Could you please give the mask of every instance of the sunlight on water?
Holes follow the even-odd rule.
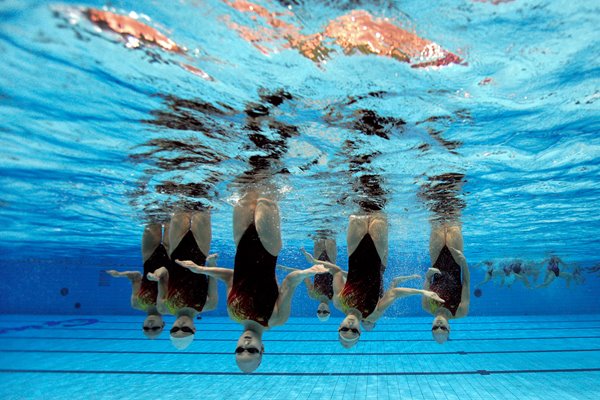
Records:
[[[7,246],[37,243],[40,253],[51,254],[59,243],[86,246],[87,237],[114,249],[137,247],[141,228],[147,220],[167,219],[175,208],[214,207],[215,238],[226,244],[230,239],[231,204],[248,181],[267,181],[281,203],[285,243],[294,248],[318,230],[331,231],[343,244],[348,215],[380,208],[391,217],[390,242],[420,255],[426,246],[430,219],[461,217],[470,262],[509,256],[539,259],[554,251],[570,260],[591,264],[598,230],[598,171],[597,42],[592,40],[598,18],[591,3],[549,2],[444,2],[426,10],[420,2],[368,4],[345,2],[269,2],[219,1],[182,3],[176,7],[155,3],[72,4],[4,1],[0,5],[2,147],[2,218]],[[368,34],[346,34],[356,25],[371,29]]]

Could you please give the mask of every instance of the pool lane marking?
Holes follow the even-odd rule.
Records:
[[[325,356],[329,357],[334,356],[409,356],[432,355],[470,355],[493,354],[512,354],[535,353],[566,353],[589,352],[600,352],[600,348],[593,348],[591,349],[557,349],[535,350],[510,350],[488,351],[464,351],[442,352],[375,352],[371,353],[361,352],[326,353],[302,352],[269,352],[269,356]],[[65,354],[103,354],[126,355],[227,355],[231,355],[231,352],[201,352],[151,351],[121,351],[99,350],[46,350],[24,349],[0,349],[0,353],[42,353]]]
[[[110,341],[148,341],[148,339],[143,337],[133,338],[120,338],[110,337],[106,338],[86,337],[55,337],[33,336],[10,336],[2,335],[0,338],[4,339],[19,340],[87,340]],[[600,339],[600,336],[557,336],[555,337],[523,337],[481,338],[452,338],[451,341],[501,341],[524,340],[550,340],[573,339]],[[338,342],[338,339],[268,339],[264,342],[308,342],[312,343],[317,342]],[[363,339],[360,343],[367,342],[431,342],[431,338],[426,339]],[[200,341],[209,342],[233,342],[238,340],[237,338],[227,339],[220,339],[204,338]],[[164,338],[157,338],[152,341],[170,341],[170,339]]]
[[[588,323],[599,323],[600,319],[594,320],[548,320],[526,321],[513,321],[491,320],[485,320],[473,322],[463,321],[453,321],[453,326],[460,326],[477,325],[482,323],[491,324],[519,324],[523,325],[556,323],[565,324]],[[423,322],[403,322],[402,317],[397,317],[395,322],[387,322],[383,321],[378,323],[378,326],[411,325],[420,325],[430,323],[430,319],[424,319]],[[123,321],[114,321],[98,320],[96,324],[139,324],[144,320],[141,316],[139,320]],[[286,326],[294,325],[301,326],[337,326],[337,324],[330,324],[311,322],[287,322]],[[27,323],[42,323],[45,321],[39,320],[5,320],[0,317],[0,324]],[[202,319],[196,322],[200,324],[211,325],[225,325],[238,326],[233,322],[229,321],[221,322],[213,322]],[[472,317],[471,319],[477,319],[480,317]]]
[[[316,376],[320,377],[327,376],[425,376],[448,375],[480,375],[521,374],[540,373],[544,374],[551,373],[571,373],[600,372],[600,368],[566,368],[564,369],[533,369],[511,370],[485,370],[463,371],[437,371],[387,372],[332,372],[328,373],[294,372],[254,372],[251,376]],[[199,375],[210,376],[248,376],[248,374],[241,372],[228,372],[188,371],[184,372],[174,371],[130,371],[108,370],[51,370],[39,369],[35,370],[21,369],[0,369],[0,373],[11,374],[17,373],[34,374],[96,374],[119,375],[164,375],[195,376]]]
[[[51,327],[43,330],[62,331],[127,331],[136,332],[140,331],[140,328],[57,328]],[[295,330],[277,329],[277,333],[329,333],[333,330]],[[563,327],[551,328],[552,331],[557,330],[600,330],[600,326],[594,326],[592,327],[586,326],[584,327]],[[425,329],[391,330],[373,330],[373,333],[396,333],[419,332],[423,332]],[[539,330],[543,327],[536,327],[532,328],[493,328],[494,331],[522,331]],[[202,329],[202,332],[241,332],[239,327],[236,329]],[[482,329],[464,329],[460,328],[455,331],[466,332],[486,332],[490,331],[490,328]],[[333,325],[329,327],[338,327]],[[202,325],[202,322],[197,325]]]

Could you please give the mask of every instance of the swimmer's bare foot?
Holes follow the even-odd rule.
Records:
[[[159,281],[159,279],[154,273],[150,273],[150,271],[147,275],[147,279],[150,281],[157,282]]]

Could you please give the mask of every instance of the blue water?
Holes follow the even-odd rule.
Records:
[[[420,328],[429,323],[429,318],[417,317],[384,321],[349,352],[337,344],[334,322],[320,323],[312,319],[292,318],[285,327],[271,331],[265,343],[266,350],[261,368],[252,375],[241,374],[233,361],[233,349],[239,330],[238,325],[224,318],[212,318],[199,326],[198,338],[186,352],[175,351],[167,338],[147,341],[132,327],[139,322],[135,318],[99,315],[74,318],[62,316],[12,316],[0,318],[0,328],[6,330],[0,343],[2,376],[0,394],[5,399],[43,398],[52,399],[92,397],[106,399],[126,399],[149,395],[161,398],[250,399],[499,399],[595,399],[600,393],[598,356],[600,341],[597,332],[600,320],[597,314],[556,318],[548,316],[474,317],[455,321],[453,339],[441,348]]]
[[[538,262],[553,254],[583,271],[585,282],[568,286],[559,278],[546,289],[529,290],[518,283],[501,286],[499,280],[482,285],[478,298],[473,292],[468,325],[485,330],[487,318],[512,318],[527,327],[525,315],[556,321],[582,320],[585,327],[597,326],[598,261],[600,188],[599,40],[600,7],[593,2],[515,0],[511,2],[440,1],[430,5],[419,1],[255,1],[307,35],[321,31],[329,21],[359,9],[386,19],[460,56],[466,62],[438,68],[415,68],[394,59],[361,54],[346,55],[336,44],[324,62],[316,63],[287,47],[281,37],[262,43],[268,54],[240,37],[232,25],[267,30],[265,20],[236,10],[223,1],[151,2],[112,1],[107,11],[135,17],[187,49],[186,54],[175,54],[95,26],[81,13],[83,8],[103,9],[105,2],[0,1],[0,256],[0,309],[2,326],[28,326],[31,322],[115,314],[137,325],[142,316],[129,308],[129,283],[107,278],[104,269],[141,269],[140,240],[145,223],[168,220],[174,211],[212,206],[213,238],[211,252],[219,252],[221,265],[233,265],[232,207],[244,186],[252,182],[268,187],[281,209],[284,247],[278,261],[288,266],[305,266],[299,247],[312,248],[312,237],[324,231],[338,240],[340,266],[346,267],[345,233],[349,214],[381,208],[390,221],[390,258],[385,280],[400,274],[424,273],[429,264],[428,244],[430,220],[453,219],[460,221],[474,286],[485,277],[481,262],[519,259]],[[378,347],[364,343],[350,364],[363,372],[406,371],[406,364],[394,364],[396,357],[364,356]],[[416,297],[395,304],[386,315],[392,325],[424,316]],[[260,367],[271,372],[294,372],[290,365],[311,365],[300,372],[325,374],[329,369],[314,369],[315,360],[299,355]],[[576,389],[588,384],[585,372],[571,372],[555,398],[587,398]],[[559,375],[531,381],[529,375],[519,375],[521,391],[512,390],[514,396],[539,393]],[[1,387],[2,398],[39,398],[58,382],[53,375],[41,375],[39,388],[20,396]],[[316,307],[301,286],[294,297],[293,317],[309,318]],[[437,357],[430,348],[403,346],[392,351],[422,353],[415,371],[426,372]],[[489,364],[468,363],[468,371],[524,369],[503,359],[486,358]],[[23,369],[47,369],[54,358],[44,353],[23,356]],[[268,398],[275,381],[251,378],[259,398]],[[463,398],[493,398],[495,383],[481,392],[466,390],[454,394]],[[365,398],[356,386],[340,383],[336,397]],[[596,348],[591,342],[559,342],[550,350]],[[204,317],[227,325],[222,286],[220,308]],[[330,388],[330,377],[301,379],[305,387]],[[3,332],[0,339],[1,351],[26,349]],[[596,368],[594,352],[583,352],[576,357],[588,368]],[[408,384],[411,388],[428,386],[431,379],[415,375]],[[163,352],[170,345],[140,342],[140,348]],[[460,371],[460,356],[443,371]],[[127,357],[116,359],[113,369],[124,370]],[[405,398],[420,398],[402,391],[403,384],[390,379]],[[397,398],[394,393],[376,389],[378,398]],[[18,353],[4,352],[4,369]],[[148,376],[121,377],[140,384]],[[119,342],[109,351],[124,350],[129,344]],[[472,387],[479,387],[487,377],[480,374]],[[74,339],[76,351],[90,346]],[[107,343],[97,342],[90,347],[103,351]],[[195,74],[181,65],[201,69],[205,74]],[[209,351],[199,341],[193,351]],[[234,372],[234,362],[218,367]],[[296,352],[309,352],[313,347],[301,345]],[[489,349],[498,350],[504,342],[493,342]],[[68,388],[59,385],[52,399]],[[497,378],[510,387],[513,378]],[[292,392],[303,399],[306,389]],[[100,329],[101,338],[114,336]],[[464,350],[478,345],[467,341]],[[350,374],[355,369],[333,369]],[[528,342],[525,349],[539,349]]]

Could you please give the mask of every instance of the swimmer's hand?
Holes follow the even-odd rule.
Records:
[[[426,273],[426,277],[424,277],[428,280],[432,280],[431,279],[434,275],[439,274],[441,275],[441,271],[439,269],[435,268],[429,268]]]
[[[343,271],[336,265],[328,263],[322,263],[317,260],[315,260],[317,264],[323,266],[326,270],[326,272],[331,273],[329,274],[334,275],[337,273],[346,273]]]
[[[105,270],[105,272],[113,277],[122,277],[122,274],[119,272],[115,270]]]
[[[445,302],[442,298],[441,299],[437,293],[431,291],[427,291],[425,290],[421,293],[425,296],[430,299],[440,303],[444,303]]]
[[[179,265],[185,268],[186,268],[192,272],[198,274],[202,274],[204,273],[203,269],[205,269],[203,267],[199,266],[192,261],[188,260],[180,260],[176,259],[175,262]]]
[[[150,281],[157,282],[159,281],[159,278],[153,273],[149,272],[147,275],[147,279]]]
[[[311,267],[307,269],[304,270],[304,272],[309,274],[310,275],[314,275],[328,272],[328,270],[324,265],[320,264],[316,264]]]
[[[304,255],[306,259],[309,264],[316,264],[319,262],[314,257],[303,248],[301,248],[301,250]]]
[[[142,276],[140,272],[134,271],[127,271],[121,272],[114,270],[106,270],[105,272],[113,277],[117,278],[121,277],[125,277],[131,280],[132,281],[136,281],[141,280]]]
[[[206,257],[205,264],[206,266],[215,267],[217,266],[216,261],[218,258],[218,253],[215,253],[211,254]]]

